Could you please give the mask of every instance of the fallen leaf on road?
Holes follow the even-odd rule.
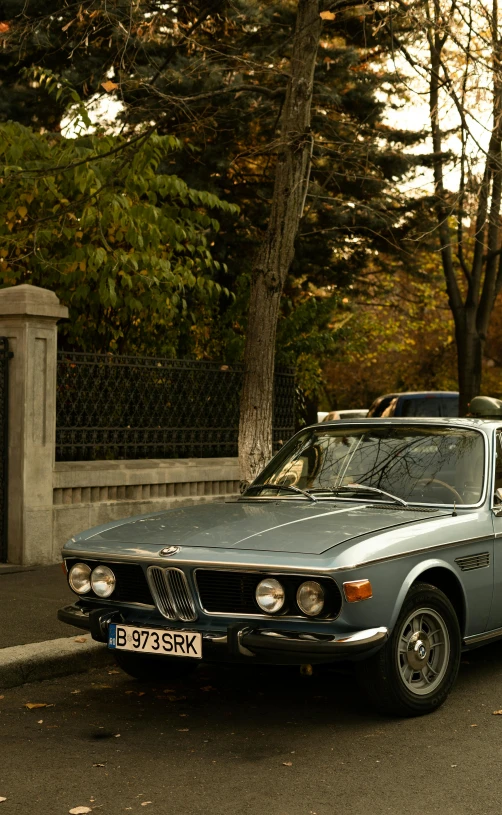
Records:
[[[112,689],[112,686],[108,684],[98,684],[93,683],[93,687],[96,689]]]
[[[95,763],[91,766],[96,767],[105,767],[105,764],[101,763]]]
[[[141,806],[146,806],[152,803],[151,801],[146,801],[141,803]]]
[[[25,704],[26,708],[31,710],[33,709],[37,709],[49,707],[47,703],[33,703],[29,702]]]
[[[283,762],[283,765],[286,766],[292,766],[292,762]]]
[[[207,692],[216,690],[217,689],[210,685],[199,688],[202,691]]]
[[[471,724],[471,727],[476,727],[479,725],[475,724]]]
[[[38,722],[36,723],[41,724],[43,723],[43,719],[39,720],[38,721]]]
[[[186,700],[187,697],[185,696],[167,696],[168,701],[173,702],[181,701]]]
[[[109,673],[107,674],[112,675],[116,675],[120,674],[120,671],[116,670],[111,670],[107,672]]]
[[[4,695],[0,695],[0,700],[3,700],[4,699]]]
[[[7,800],[7,798],[5,797],[1,797],[0,795],[0,802],[3,802]]]
[[[82,636],[74,639],[75,642],[79,643],[83,643],[87,642],[86,637]]]
[[[71,691],[71,694],[77,694],[81,693],[81,691],[77,689],[78,690],[75,690]]]
[[[493,715],[502,715],[502,709],[500,710],[493,711]]]
[[[118,738],[122,735],[120,734],[115,734],[114,737],[116,738]]]
[[[189,728],[181,728],[183,729],[178,729],[178,732],[189,732]]]
[[[163,693],[170,694],[170,693],[174,693],[176,692],[175,689],[167,688],[165,689],[163,689]]]
[[[188,714],[184,713],[178,715],[181,717],[188,717]]]
[[[324,11],[320,13],[320,15],[321,19],[326,20],[334,20],[336,15],[333,12],[329,11]]]
[[[69,810],[70,815],[85,815],[88,813],[92,812],[92,808],[85,806],[78,806]]]

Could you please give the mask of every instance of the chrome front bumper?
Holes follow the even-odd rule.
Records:
[[[363,630],[343,636],[334,636],[329,634],[280,632],[242,627],[237,631],[237,642],[239,653],[249,655],[268,653],[272,652],[287,653],[291,655],[319,657],[340,656],[348,657],[352,655],[364,653],[384,644],[388,637],[388,629],[383,627]]]
[[[226,633],[201,631],[207,657],[224,661],[233,659],[254,658],[263,659],[267,662],[290,663],[327,662],[338,659],[350,659],[377,649],[384,644],[388,637],[388,628],[381,627],[362,630],[343,635],[337,635],[318,633],[279,631],[258,628],[240,623],[229,625]],[[108,623],[124,621],[120,610],[116,608],[98,608],[88,612],[75,604],[59,610],[58,619],[74,626],[90,630],[94,640],[107,642]],[[139,620],[128,619],[126,624],[133,624],[146,628],[153,627],[151,622],[144,624]],[[168,630],[173,627],[161,625]]]

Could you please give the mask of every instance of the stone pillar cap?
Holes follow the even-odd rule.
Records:
[[[47,289],[29,284],[21,284],[8,288],[0,289],[0,316],[35,316],[57,320],[68,317],[68,308],[62,305],[54,292]]]

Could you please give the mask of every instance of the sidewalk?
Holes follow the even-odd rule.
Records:
[[[20,571],[11,571],[14,567],[0,565],[0,649],[30,643],[39,642],[86,633],[58,621],[56,616],[59,608],[75,601],[75,595],[69,588],[64,574],[60,565],[30,568],[17,567]]]
[[[86,632],[57,621],[57,612],[60,607],[71,604],[75,599],[75,595],[69,588],[60,565],[28,568],[0,564],[0,688],[11,687],[29,681],[44,679],[84,670],[109,661],[109,654],[103,645],[93,642]]]

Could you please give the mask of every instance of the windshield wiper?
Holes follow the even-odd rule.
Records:
[[[387,492],[379,488],[356,484],[344,485],[332,488],[320,488],[316,489],[316,492],[323,492],[332,494],[336,494],[340,492],[356,492],[375,493],[386,497],[403,506],[408,507],[408,503],[403,499]]]
[[[301,494],[308,498],[310,501],[317,502],[317,499],[310,493],[297,487],[287,485],[273,484],[253,484],[248,487],[243,495],[246,495],[248,491],[252,489],[265,488],[270,489],[274,489],[278,491],[289,491],[294,493]]]

